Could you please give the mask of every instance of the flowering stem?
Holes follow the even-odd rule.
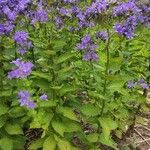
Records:
[[[0,63],[0,69],[1,67],[0,72],[0,86],[1,88],[0,89],[3,90],[3,63],[1,58]],[[4,48],[5,47],[1,46],[1,52],[0,55],[2,59],[3,57],[3,52]]]
[[[104,95],[106,95],[106,90],[107,90],[106,86],[107,84],[107,80],[106,76],[108,75],[109,64],[110,60],[109,48],[110,42],[110,36],[109,29],[107,29],[108,37],[108,39],[107,44],[105,49],[106,51],[107,60],[106,63],[105,76],[104,84],[103,91]],[[104,111],[105,105],[105,99],[103,99],[102,104],[101,116],[102,116]]]

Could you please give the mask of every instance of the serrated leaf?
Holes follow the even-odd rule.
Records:
[[[55,141],[54,137],[50,136],[52,137],[48,137],[44,142],[43,146],[43,150],[55,150],[57,142]]]
[[[44,79],[48,79],[46,80],[51,81],[52,77],[47,73],[44,73],[36,71],[32,71],[32,73],[30,73],[36,77],[43,78]]]
[[[106,117],[102,117],[104,118],[99,118],[99,121],[102,127],[103,133],[106,139],[109,138],[111,131],[116,129],[118,126],[117,122],[115,122],[112,118]]]
[[[99,137],[99,134],[97,133],[93,133],[86,136],[86,137],[89,142],[97,142]]]
[[[62,136],[64,136],[64,134],[66,127],[62,122],[56,121],[52,121],[52,126],[54,130]]]
[[[6,122],[7,119],[6,116],[0,116],[0,128],[3,127]]]
[[[13,143],[11,139],[7,138],[4,138],[0,139],[0,146],[2,150],[13,150]]]
[[[7,113],[8,109],[9,108],[4,105],[0,104],[0,116]]]
[[[60,114],[61,113],[66,117],[72,120],[77,121],[78,121],[78,120],[73,110],[71,109],[73,108],[65,107],[61,107],[59,110]]]
[[[63,63],[64,62],[70,58],[71,58],[75,55],[72,53],[65,53],[67,54],[62,54],[55,62],[55,64]]]
[[[5,130],[11,135],[23,134],[22,128],[17,124],[8,124],[5,126]]]
[[[62,49],[66,44],[66,42],[62,40],[55,40],[54,45],[55,43],[54,48],[55,49]]]
[[[40,101],[39,104],[40,107],[52,107],[56,106],[57,102],[56,104],[56,101],[52,100],[47,100],[49,101]]]
[[[72,148],[69,142],[64,140],[61,140],[61,138],[58,142],[58,144],[57,144],[60,150],[72,150]]]
[[[27,113],[26,112],[23,108],[19,106],[20,107],[14,107],[11,109],[10,109],[8,113],[9,113],[9,116],[16,118],[23,116]]]
[[[96,115],[100,114],[100,108],[97,106],[92,105],[94,104],[85,104],[87,105],[83,105],[80,110],[81,110],[82,113],[87,116],[98,116]]]
[[[118,150],[117,145],[111,138],[112,137],[106,137],[103,133],[100,135],[99,142],[101,142],[103,144],[113,148],[114,150]]]
[[[32,142],[29,147],[29,150],[37,150],[39,148],[43,147],[43,144],[45,139],[39,139],[37,140]]]
[[[50,55],[55,55],[56,53],[56,51],[51,50],[47,50],[43,52],[45,53],[45,54],[49,56]]]
[[[72,132],[81,131],[81,128],[79,123],[75,122],[70,120],[71,121],[65,121],[64,124],[66,127],[65,132],[69,132],[67,133]]]

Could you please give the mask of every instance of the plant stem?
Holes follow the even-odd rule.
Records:
[[[109,29],[107,29],[108,37],[108,39],[107,44],[105,49],[106,51],[106,55],[107,59],[106,63],[105,76],[104,86],[103,91],[104,95],[106,95],[107,86],[106,88],[107,84],[107,80],[106,76],[108,75],[109,66],[110,58],[109,48],[110,42],[110,36]],[[104,111],[105,105],[105,99],[103,99],[102,104],[101,116],[102,116]]]

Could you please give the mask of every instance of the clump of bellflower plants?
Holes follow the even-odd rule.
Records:
[[[0,106],[0,149],[5,150],[12,150],[28,148],[24,132],[29,129],[42,129],[42,134],[39,139],[34,139],[34,141],[30,141],[29,149],[37,149],[41,148],[45,150],[52,149],[68,150],[79,149],[103,149],[104,144],[107,148],[118,149],[123,148],[118,142],[114,140],[114,136],[121,140],[125,134],[127,128],[135,124],[135,118],[138,113],[146,102],[148,93],[150,86],[150,78],[149,74],[150,68],[150,58],[148,37],[150,34],[150,5],[148,1],[144,1],[128,0],[124,2],[120,1],[102,0],[54,0],[50,1],[44,0],[0,0],[0,7],[0,86],[1,92],[0,97],[1,101]]]

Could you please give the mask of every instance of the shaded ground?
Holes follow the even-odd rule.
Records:
[[[146,109],[146,111],[142,109],[143,113],[139,114],[136,119],[136,123],[134,127],[134,128],[131,129],[129,133],[126,134],[122,140],[117,140],[118,142],[119,147],[120,145],[120,150],[150,150],[150,110],[148,106]],[[25,146],[25,150],[28,150],[29,145],[34,141],[41,137],[43,131],[41,130],[43,129],[30,129],[25,131],[25,136],[26,134],[27,140]],[[86,150],[84,149],[84,145],[76,136],[73,140],[73,143],[81,148],[81,150]],[[104,146],[100,149],[105,150],[113,150],[109,148],[105,146]],[[86,125],[85,127],[88,131],[90,130],[86,127],[89,125]]]

